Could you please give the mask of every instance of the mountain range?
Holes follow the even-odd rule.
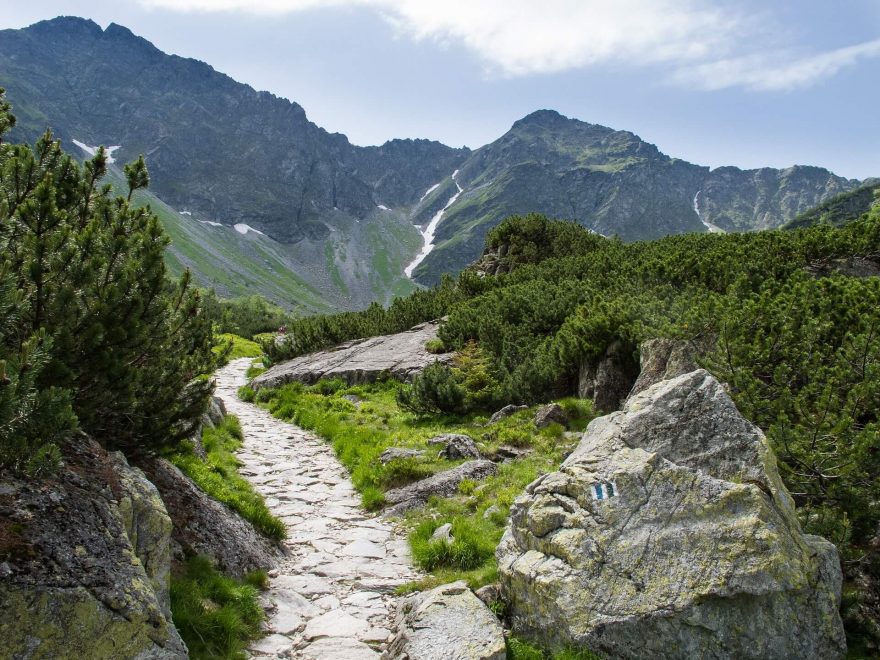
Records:
[[[459,271],[479,255],[487,231],[509,214],[535,212],[576,220],[595,232],[631,241],[693,231],[747,231],[779,227],[820,202],[861,185],[819,167],[743,170],[733,167],[709,168],[670,157],[632,133],[571,119],[550,110],[539,110],[516,122],[503,137],[478,149],[454,148],[430,140],[392,140],[380,146],[360,147],[311,123],[300,105],[239,83],[199,61],[168,55],[119,24],[103,28],[89,20],[64,16],[18,30],[0,30],[0,79],[19,121],[12,138],[30,142],[50,126],[68,150],[84,157],[99,144],[110,146],[118,163],[144,154],[152,175],[151,193],[141,200],[158,210],[172,236],[171,269],[190,268],[198,281],[224,295],[258,292],[286,306],[307,311],[360,308],[438,281],[443,273]]]

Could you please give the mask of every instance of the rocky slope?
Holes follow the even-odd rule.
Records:
[[[876,205],[880,203],[880,180],[874,179],[868,179],[862,186],[834,196],[818,205],[800,214],[787,224],[786,228],[793,229],[810,226],[815,224],[822,223],[838,226],[855,219],[868,212]]]
[[[822,200],[855,187],[859,182],[841,178],[822,168],[797,166],[781,170],[766,168],[752,170],[724,167],[713,170],[666,155],[634,134],[567,118],[553,111],[541,110],[519,120],[503,137],[477,150],[462,164],[457,179],[465,191],[446,212],[437,232],[436,247],[415,273],[420,282],[437,282],[442,272],[458,272],[477,257],[489,230],[507,215],[538,211],[555,218],[574,219],[601,235],[616,235],[627,241],[651,239],[678,233],[712,231],[745,231],[776,228]]]
[[[325,292],[331,308],[356,308],[410,291],[412,285],[405,273],[407,264],[418,283],[436,283],[443,272],[457,272],[479,255],[486,232],[508,214],[535,211],[580,222],[597,232],[634,241],[689,231],[741,231],[779,226],[825,199],[858,184],[813,166],[743,171],[729,166],[714,170],[669,157],[634,134],[578,121],[544,109],[520,120],[501,138],[473,152],[423,140],[393,140],[376,147],[354,147],[343,134],[330,134],[308,120],[301,106],[239,83],[203,63],[165,54],[124,27],[112,24],[104,30],[91,21],[70,17],[41,22],[23,30],[0,30],[0,85],[6,88],[20,122],[13,137],[30,140],[51,125],[70,151],[100,144],[119,146],[112,154],[121,162],[145,153],[153,176],[152,192],[204,234],[181,238],[180,251],[202,284],[235,293],[245,285],[278,301],[278,288],[290,287],[288,307],[302,296],[305,310],[321,308],[312,291]],[[214,239],[234,227],[247,239],[273,242],[257,251],[240,240],[224,255],[222,266],[213,268],[205,254],[220,252]],[[224,273],[236,260],[249,264],[231,285]],[[426,239],[433,247],[422,262],[413,262]],[[292,270],[294,279],[279,276],[278,270]]]
[[[301,106],[236,82],[203,63],[166,54],[125,28],[112,23],[105,31],[93,22],[76,18],[59,18],[19,30],[0,30],[0,86],[6,87],[19,121],[14,137],[31,141],[50,125],[72,154],[89,145],[120,145],[112,154],[121,163],[145,153],[152,175],[152,191],[177,211],[189,213],[188,219],[215,223],[247,233],[249,226],[283,246],[305,276],[316,269],[326,276],[320,285],[334,295],[336,307],[358,307],[407,291],[402,262],[419,249],[420,237],[403,212],[385,209],[404,209],[418,200],[427,188],[452,171],[469,152],[424,140],[395,140],[379,147],[361,148],[351,145],[344,135],[328,133],[308,120]],[[371,281],[363,272],[376,271],[381,277]],[[241,257],[262,263],[260,257],[243,253]]]

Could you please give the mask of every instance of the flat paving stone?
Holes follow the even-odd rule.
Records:
[[[381,655],[364,643],[354,639],[346,638],[322,638],[306,646],[301,652],[301,657],[311,660],[377,660]]]
[[[350,614],[340,609],[335,609],[311,619],[307,624],[303,635],[306,640],[313,640],[320,637],[355,637],[369,629],[369,624],[365,621]]]
[[[396,526],[365,512],[349,477],[328,444],[317,436],[271,416],[266,410],[240,400],[236,391],[246,383],[245,373],[252,360],[245,358],[231,362],[216,373],[216,395],[222,399],[228,412],[239,418],[245,441],[237,455],[242,464],[241,472],[266,499],[267,507],[286,524],[288,556],[272,573],[266,598],[273,603],[268,616],[269,635],[253,643],[249,650],[253,657],[294,658],[321,660],[376,660],[387,643],[398,598],[392,594],[398,586],[423,576],[410,565],[407,542]]]

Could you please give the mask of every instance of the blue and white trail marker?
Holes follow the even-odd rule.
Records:
[[[594,500],[602,500],[614,497],[618,494],[617,488],[615,482],[598,482],[600,483],[593,484],[591,488],[592,495]]]

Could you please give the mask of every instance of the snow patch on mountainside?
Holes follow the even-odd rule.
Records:
[[[233,226],[236,231],[241,234],[245,235],[249,232],[253,232],[260,235],[265,235],[264,233],[246,224],[242,223],[238,223]]]
[[[710,233],[725,233],[725,230],[709,222],[702,217],[699,205],[699,198],[702,191],[698,189],[693,199],[693,208],[698,217]]]
[[[220,227],[225,226],[221,223],[212,221],[200,220],[199,223],[215,227]]]
[[[378,208],[385,211],[389,211],[390,210],[387,206],[379,204],[377,207]]]
[[[80,141],[74,139],[72,142],[90,156],[95,156],[98,150],[99,146],[90,146]],[[121,147],[121,145],[105,146],[105,151],[108,163],[111,164],[115,162],[113,155],[113,153]]]
[[[442,182],[438,182],[429,188],[422,196],[419,201],[419,203],[420,203],[425,200],[428,196],[429,195],[440,186]]]
[[[183,210],[178,212],[180,213],[178,214],[188,216],[192,216],[192,213],[189,211]]]
[[[455,203],[463,191],[463,189],[458,183],[456,178],[460,170],[456,169],[452,175],[452,179],[456,186],[457,192],[451,197],[443,208],[436,213],[422,233],[424,240],[424,244],[421,251],[410,264],[406,267],[404,271],[407,277],[411,278],[415,269],[428,255],[434,248],[434,239],[436,230],[446,210]],[[430,192],[438,186],[434,186],[426,195]]]

